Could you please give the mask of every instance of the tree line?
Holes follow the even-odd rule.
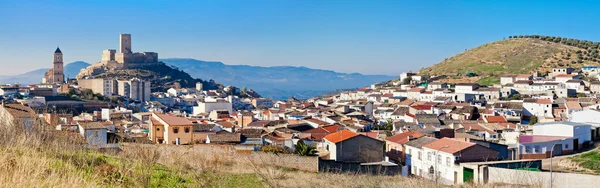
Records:
[[[563,44],[576,47],[587,49],[598,49],[600,46],[600,42],[595,42],[587,40],[582,40],[570,38],[555,36],[533,35],[512,35],[514,36],[509,36],[509,39],[516,38],[529,38],[538,39],[551,42]]]
[[[580,48],[584,49],[575,51],[575,53],[577,60],[570,63],[583,63],[584,60],[592,61],[596,62],[600,62],[600,55],[599,50],[600,46],[600,42],[595,42],[587,40],[582,40],[570,38],[554,36],[534,35],[514,35],[509,37],[509,39],[518,38],[530,38],[567,45]],[[570,59],[571,55],[570,53],[567,53],[565,58]]]

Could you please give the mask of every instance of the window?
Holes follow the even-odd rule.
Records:
[[[96,129],[93,133],[94,138],[95,137],[98,137],[98,131]]]
[[[431,161],[431,152],[428,152],[427,155],[428,155],[427,158],[428,161]]]
[[[446,157],[446,160],[447,166],[452,166],[450,164],[451,162],[450,157]]]
[[[421,151],[418,151],[418,159],[421,160],[422,159],[422,155]]]
[[[438,154],[437,157],[437,162],[438,164],[442,164],[442,159],[441,155]]]
[[[411,153],[411,149],[408,149],[408,154],[411,155],[412,151]]]
[[[330,151],[329,150],[329,145],[326,145],[326,150]]]
[[[535,146],[534,149],[534,153],[541,153],[541,149],[540,146]]]
[[[156,128],[156,131],[160,131],[160,128]]]
[[[190,130],[187,126],[185,129],[184,127],[184,132],[187,133],[191,132],[190,131]]]
[[[178,128],[173,128],[173,133],[176,134],[178,133]]]
[[[531,146],[526,146],[525,149],[526,154],[527,153],[531,153]]]
[[[565,144],[565,149],[568,149],[569,147],[569,145],[567,144]]]

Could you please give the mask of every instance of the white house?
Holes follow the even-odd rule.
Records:
[[[536,116],[540,119],[549,118],[553,118],[552,103],[553,102],[549,99],[525,99],[523,103],[523,115],[526,116]]]
[[[426,157],[422,150],[422,146],[423,146],[439,139],[428,137],[421,137],[416,139],[411,140],[404,144],[406,154],[405,163],[410,173],[417,176],[422,176],[428,172],[426,168],[424,168],[424,160],[426,160]]]
[[[421,173],[422,177],[437,181],[444,184],[450,185],[455,183],[455,174],[461,171],[458,164],[462,162],[476,162],[490,160],[496,160],[498,156],[498,151],[493,150],[476,144],[471,142],[467,142],[460,140],[448,138],[443,138],[425,145],[421,148],[425,158],[422,162],[422,169],[425,171]]]
[[[515,76],[517,75],[511,74],[507,74],[505,75],[501,75],[500,77],[500,81],[501,85],[513,84],[515,80]]]
[[[565,83],[570,80],[577,79],[578,79],[579,76],[577,75],[566,74],[563,74],[555,76],[555,80],[556,82]]]
[[[479,85],[475,83],[459,83],[455,85],[455,93],[471,93],[475,90],[479,88]]]
[[[79,123],[78,126],[79,132],[83,138],[87,141],[89,145],[101,147],[105,147],[107,144],[107,130],[105,126],[98,122],[91,122],[89,123]]]
[[[568,80],[565,84],[567,89],[572,89],[577,91],[578,92],[583,92],[584,90],[584,85],[583,81],[579,80]]]
[[[204,101],[198,101],[198,106],[193,107],[193,115],[197,115],[203,113],[210,113],[211,111],[218,110],[227,110],[231,115],[232,111],[232,105],[230,102],[223,99],[222,99],[205,98]]]

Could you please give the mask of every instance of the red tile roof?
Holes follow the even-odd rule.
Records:
[[[549,99],[537,99],[537,103],[542,104],[552,104],[552,101]]]
[[[393,142],[399,144],[403,144],[409,141],[409,136],[412,136],[413,139],[419,138],[423,136],[424,136],[424,134],[417,132],[412,132],[408,131],[398,134],[397,134],[391,137],[386,138],[386,142],[387,141]]]
[[[488,123],[507,123],[508,121],[502,116],[488,116],[485,118]]]
[[[338,125],[329,125],[331,126],[327,126],[321,127],[331,133],[336,132],[341,129],[342,129],[342,127]]]
[[[379,132],[360,132],[359,134],[367,136],[372,138],[377,139],[379,135]]]
[[[346,140],[353,137],[358,136],[358,134],[350,131],[348,130],[342,130],[325,136],[324,139],[325,139],[333,143],[338,143],[342,141]]]
[[[193,123],[186,118],[174,116],[163,114],[155,113],[156,117],[157,117],[162,120],[170,126],[193,126]]]
[[[423,146],[423,147],[435,150],[439,150],[442,152],[454,154],[477,144],[469,142],[468,142],[447,138],[443,138],[430,143]]]

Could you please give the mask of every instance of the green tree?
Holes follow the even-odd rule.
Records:
[[[410,84],[412,81],[412,77],[409,77],[405,78],[403,81],[402,79],[402,84]]]
[[[519,94],[515,94],[511,96],[507,99],[510,100],[522,100],[522,96]]]
[[[295,153],[301,156],[315,156],[317,151],[316,150],[314,146],[306,144],[303,140],[299,140],[296,144],[294,153]]]
[[[538,117],[536,116],[532,116],[530,119],[529,124],[532,125],[536,124],[538,121]]]

